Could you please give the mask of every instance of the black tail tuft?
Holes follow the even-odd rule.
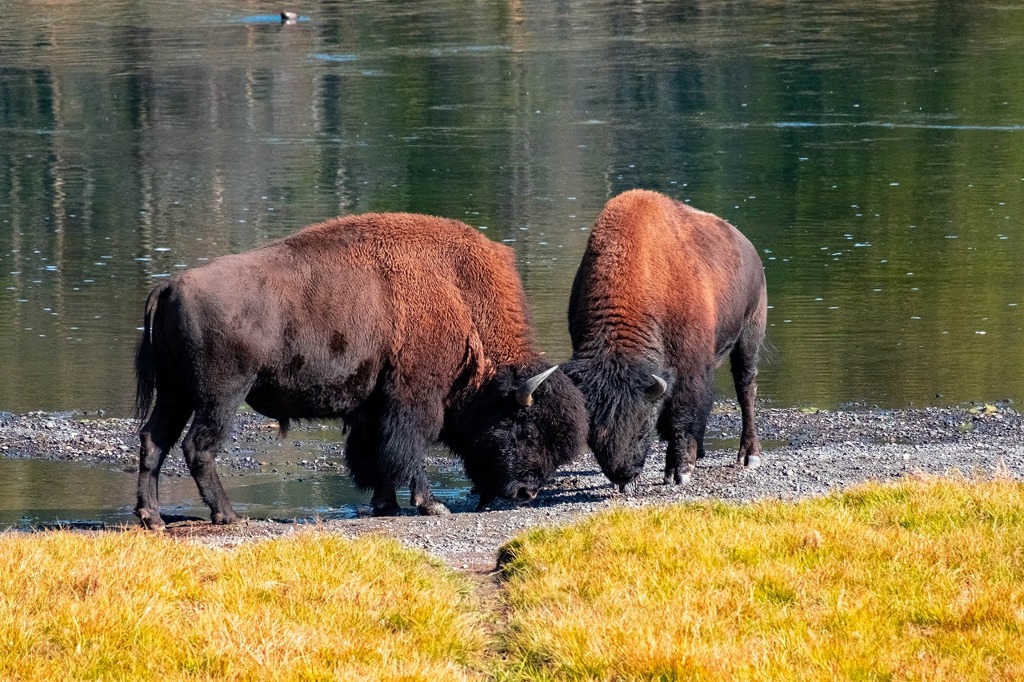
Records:
[[[145,420],[151,410],[156,384],[156,373],[153,352],[153,327],[159,298],[169,285],[167,281],[154,288],[147,299],[145,306],[143,332],[137,347],[135,363],[136,383],[136,394],[134,406],[134,416],[140,421]]]
[[[771,364],[778,358],[778,349],[768,339],[765,335],[759,347],[759,358],[767,364]]]

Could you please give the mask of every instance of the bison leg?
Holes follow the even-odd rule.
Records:
[[[688,483],[693,476],[693,472],[697,466],[698,450],[702,450],[702,445],[698,445],[697,439],[688,433],[676,439],[669,443],[669,448],[666,453],[665,470],[665,484],[669,485],[673,483]]]
[[[427,434],[433,432],[434,438],[439,430],[443,412],[438,399],[436,415],[432,415],[427,408],[434,403],[421,393],[421,400],[416,409],[407,408],[397,399],[384,409],[381,421],[382,437],[378,463],[381,484],[388,483],[393,490],[399,484],[408,482],[410,490],[410,504],[415,505],[421,515],[439,515],[448,513],[447,508],[432,495],[426,476],[424,465],[430,439]]]
[[[753,342],[746,333],[731,353],[730,364],[738,400],[741,409],[742,423],[738,463],[750,468],[755,468],[760,465],[762,451],[757,432],[754,413],[754,405],[757,391],[756,380],[757,370],[756,366],[759,341]]]
[[[419,470],[410,481],[410,504],[415,505],[421,515],[432,516],[437,516],[450,514],[450,510],[441,502],[433,496],[427,480],[424,467],[420,466]]]
[[[374,516],[396,516],[400,514],[401,510],[397,500],[396,491],[394,485],[382,484],[374,487],[374,491],[371,501]]]
[[[215,524],[229,524],[237,522],[238,516],[234,511],[215,468],[215,455],[226,439],[232,425],[237,408],[241,400],[225,405],[208,406],[197,409],[190,428],[182,443],[182,447],[189,470],[198,488],[201,497],[211,510],[211,522]]]
[[[389,481],[382,477],[378,466],[381,458],[380,446],[381,440],[377,431],[379,424],[373,423],[364,417],[351,426],[345,448],[346,461],[358,487],[375,489],[370,503],[375,516],[395,516],[401,512],[397,501],[395,481]],[[447,508],[433,498],[421,463],[419,468],[410,481],[411,504],[416,505],[422,515],[439,515],[448,513]]]
[[[347,465],[357,485],[362,489],[373,488],[371,503],[374,516],[398,516],[401,510],[397,500],[395,483],[381,476],[379,465],[381,440],[380,433],[380,412],[375,409],[360,412],[350,423],[350,429],[346,442],[344,452]]]
[[[714,402],[713,369],[704,373],[680,382],[659,422],[660,436],[667,441],[664,481],[665,485],[689,483],[696,466],[696,461],[704,456],[704,440],[707,421]]]
[[[165,526],[159,511],[159,476],[162,465],[168,453],[173,447],[185,426],[193,410],[187,400],[176,396],[169,398],[166,389],[163,393],[159,393],[153,412],[140,432],[141,445],[137,494],[137,502],[134,513],[138,516],[145,527],[151,530],[162,530]]]
[[[696,439],[689,434],[685,434],[680,438],[670,440],[666,453],[666,465],[663,483],[667,485],[689,483],[695,468],[698,455],[698,444]]]
[[[679,469],[681,459],[680,455],[682,449],[676,437],[672,436],[671,431],[664,437],[667,441],[664,476],[663,482],[665,485],[678,484],[683,483],[682,473]]]

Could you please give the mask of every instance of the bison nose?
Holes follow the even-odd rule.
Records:
[[[528,485],[520,483],[515,486],[514,494],[512,497],[515,501],[523,503],[533,501],[537,495],[537,489]]]
[[[627,469],[619,469],[607,473],[607,476],[612,483],[620,487],[624,487],[632,483],[638,477],[640,473],[638,469],[629,468]]]

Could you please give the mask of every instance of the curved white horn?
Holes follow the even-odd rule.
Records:
[[[646,399],[651,402],[656,402],[667,391],[667,382],[657,375],[652,374],[653,381],[645,390],[644,394]]]
[[[524,381],[517,390],[515,396],[518,403],[524,407],[530,407],[533,403],[533,392],[554,372],[559,368],[556,365]]]

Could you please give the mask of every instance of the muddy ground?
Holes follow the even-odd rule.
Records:
[[[454,513],[443,517],[418,517],[410,510],[396,518],[371,518],[363,507],[358,518],[321,521],[317,527],[346,537],[375,533],[397,538],[409,546],[420,548],[456,568],[484,572],[494,568],[499,546],[516,534],[532,527],[562,523],[612,507],[634,507],[709,499],[743,502],[762,498],[791,500],[841,489],[866,480],[888,480],[919,473],[976,477],[1009,476],[1024,480],[1024,416],[1008,404],[981,404],[972,406],[910,410],[853,409],[841,411],[802,409],[760,409],[757,422],[767,450],[761,468],[751,471],[735,465],[734,449],[713,449],[699,463],[691,484],[666,486],[662,484],[663,446],[653,448],[642,480],[624,495],[607,482],[589,453],[561,471],[532,504],[519,507],[499,502],[494,509],[475,513],[476,498],[468,494],[448,503]],[[22,415],[0,414],[0,456],[108,462],[132,471],[137,463],[136,421],[76,414],[33,413]],[[170,524],[167,533],[217,546],[232,546],[248,540],[291,534],[310,525],[277,520],[251,519],[235,526],[215,527],[204,521],[180,520]],[[269,465],[249,455],[253,442],[276,438],[276,424],[251,414],[242,414],[226,452],[218,460],[220,467],[242,475]],[[339,444],[316,439],[303,440],[317,424],[294,428],[292,438],[309,455],[298,464],[313,469],[335,469],[344,476]],[[709,427],[709,445],[721,448],[738,442],[739,414],[734,404],[722,404],[715,408]],[[164,475],[187,475],[178,450],[168,458]]]

